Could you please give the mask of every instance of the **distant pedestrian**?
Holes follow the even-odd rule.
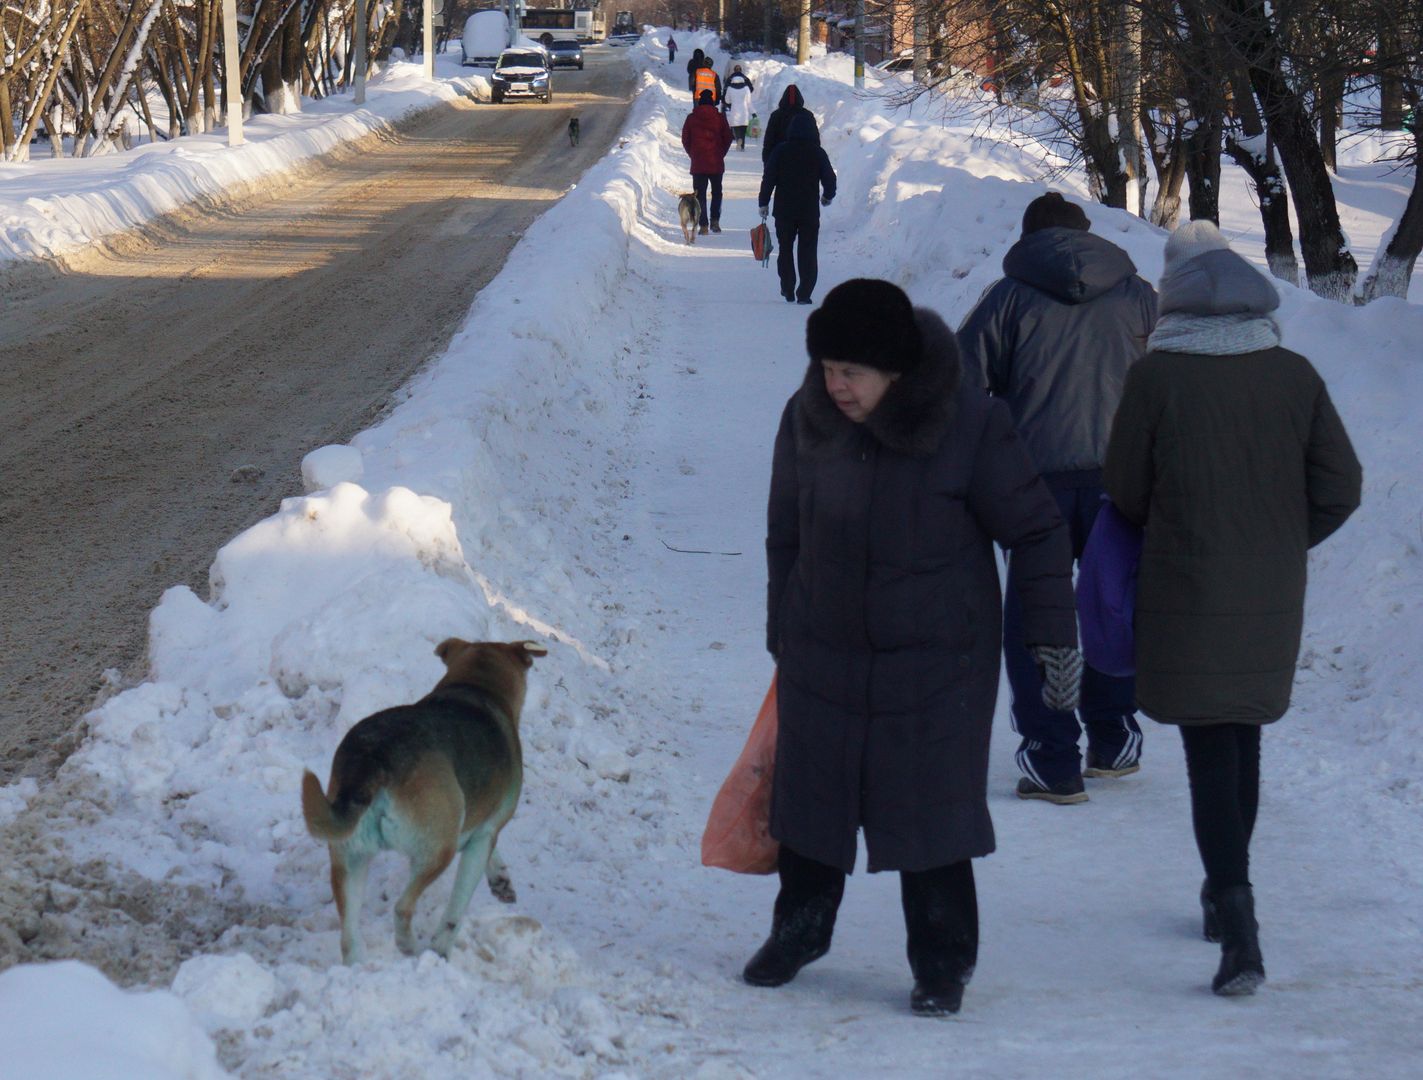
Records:
[[[818,257],[817,253],[820,207],[829,206],[836,193],[836,176],[826,153],[819,145],[813,117],[803,108],[792,117],[787,137],[766,160],[758,201],[762,219],[766,219],[774,195],[775,231],[780,248],[777,263],[781,293],[785,300],[809,305],[818,277]]]
[[[1178,228],[1166,242],[1159,321],[1150,339],[1151,351],[1130,368],[1105,457],[1104,483],[1116,508],[1145,530],[1135,606],[1136,700],[1144,714],[1159,722],[1179,725],[1185,753],[1196,841],[1206,873],[1201,893],[1204,937],[1221,942],[1223,955],[1211,989],[1223,996],[1250,994],[1265,977],[1249,875],[1249,845],[1258,807],[1261,727],[1282,717],[1289,705],[1303,623],[1307,551],[1336,531],[1360,504],[1362,470],[1323,381],[1305,357],[1281,347],[1276,286],[1236,253],[1210,221],[1194,221]]]
[[[805,106],[803,97],[794,83],[787,86],[780,99],[779,105],[766,121],[762,148],[763,162],[767,161],[774,150],[786,137],[791,119],[797,115],[804,115],[810,118],[815,145],[819,145],[818,126],[813,115]]]
[[[668,51],[668,64],[674,64],[677,50],[677,45],[674,37],[669,34],[666,44]]]
[[[694,104],[697,98],[695,85],[696,73],[701,69],[704,57],[704,51],[700,48],[695,48],[686,65],[688,90],[692,95]]]
[[[740,65],[736,65],[725,84],[724,91],[723,107],[740,151],[744,151],[747,132],[752,113],[751,107],[754,88],[752,81],[743,73]]]
[[[1084,210],[1052,191],[1030,202],[1023,215],[1022,236],[1002,260],[1005,276],[986,291],[958,332],[966,378],[1007,403],[1022,439],[1069,525],[1075,557],[1080,558],[1102,500],[1101,470],[1109,433],[1128,368],[1142,356],[1156,317],[1156,296],[1123,249],[1092,233]],[[1019,797],[1064,804],[1087,801],[1083,777],[1121,777],[1138,771],[1142,737],[1134,715],[1132,678],[1115,678],[1089,668],[1084,673],[1079,715],[1047,709],[1040,692],[1043,675],[1027,648],[1015,592],[1005,593],[1004,659],[1012,696],[1012,726],[1022,739],[1016,757],[1023,775],[1016,786]],[[1085,728],[1086,770],[1077,744]]]
[[[725,156],[732,142],[731,130],[724,116],[716,106],[710,90],[704,90],[692,112],[683,123],[682,143],[690,159],[690,169],[699,206],[699,235],[706,235],[708,231],[721,233],[719,222],[723,195],[722,182],[725,167]],[[710,189],[710,205],[708,205],[708,189]]]
[[[702,65],[694,74],[694,98],[699,104],[704,91],[713,94],[713,104],[720,102],[722,94],[722,85],[720,76],[715,73],[713,60],[709,57],[703,57]]]

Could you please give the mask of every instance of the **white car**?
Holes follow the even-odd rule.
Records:
[[[546,51],[536,48],[521,47],[505,49],[497,60],[492,77],[491,100],[497,105],[507,98],[530,97],[539,99],[546,104],[550,102],[552,97],[550,60]]]

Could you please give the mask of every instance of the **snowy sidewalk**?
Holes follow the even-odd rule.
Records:
[[[779,298],[775,273],[750,259],[746,229],[757,220],[758,147],[744,153],[729,152],[722,234],[683,247],[673,219],[636,231],[635,273],[649,284],[649,406],[641,451],[646,463],[633,479],[634,505],[645,517],[628,579],[649,583],[647,620],[660,624],[650,651],[679,711],[666,718],[689,757],[678,808],[685,817],[685,863],[662,863],[663,874],[645,883],[663,914],[627,947],[651,966],[674,964],[709,1012],[699,1027],[748,1048],[742,1062],[764,1076],[932,1075],[1056,1076],[1350,1075],[1360,1058],[1399,1065],[1417,1037],[1400,1023],[1414,995],[1406,976],[1377,980],[1370,973],[1392,969],[1394,942],[1343,914],[1372,905],[1377,866],[1336,828],[1340,815],[1290,793],[1302,780],[1278,732],[1266,733],[1264,793],[1255,862],[1270,983],[1251,1003],[1222,1003],[1207,990],[1219,950],[1199,939],[1199,866],[1193,846],[1182,756],[1175,730],[1147,723],[1143,772],[1128,779],[1089,781],[1091,803],[1070,808],[1023,802],[1011,794],[1017,777],[1004,686],[996,722],[989,792],[1000,851],[976,864],[982,919],[981,963],[957,1022],[936,1026],[910,1016],[897,874],[852,877],[831,953],[784,988],[763,991],[739,984],[739,969],[768,930],[775,879],[749,880],[695,867],[700,818],[744,738],[772,670],[764,648],[764,513],[772,441],[782,407],[805,373],[804,309]],[[870,271],[836,236],[863,223],[850,197],[824,211],[817,301],[839,281]],[[832,162],[855,184],[851,149],[829,133]],[[1338,969],[1341,954],[1355,958],[1353,973]],[[965,312],[940,308],[952,324]]]

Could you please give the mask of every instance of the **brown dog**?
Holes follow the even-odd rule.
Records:
[[[384,710],[360,721],[345,735],[336,752],[326,793],[310,770],[303,777],[302,806],[309,833],[329,844],[332,886],[340,918],[342,959],[350,965],[365,958],[358,923],[370,859],[380,850],[395,849],[406,855],[411,865],[411,880],[395,907],[396,945],[408,955],[416,951],[411,924],[416,900],[460,852],[455,885],[432,949],[447,956],[478,879],[484,875],[495,898],[510,904],[516,899],[508,873],[496,850],[498,836],[517,808],[522,782],[522,755],[518,728],[531,662],[548,651],[534,642],[471,642],[450,638],[435,649],[448,670],[430,694],[414,704]]]

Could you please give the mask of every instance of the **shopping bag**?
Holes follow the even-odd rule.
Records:
[[[768,266],[773,249],[770,230],[764,221],[750,229],[752,253],[754,257],[760,261],[764,267]]]
[[[770,804],[777,734],[777,701],[776,680],[773,676],[769,689],[743,749],[713,802],[702,840],[701,857],[703,865],[749,874],[771,874],[777,869],[779,845],[769,834]]]
[[[1099,510],[1080,560],[1076,593],[1083,658],[1087,665],[1106,675],[1122,677],[1135,674],[1134,619],[1138,571],[1143,543],[1143,530],[1128,520],[1104,496],[1104,504]]]

